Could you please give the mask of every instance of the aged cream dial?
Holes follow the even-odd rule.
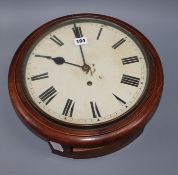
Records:
[[[26,61],[24,65],[24,76],[25,86],[33,104],[41,111],[57,121],[67,122],[72,124],[89,125],[101,124],[116,119],[120,118],[137,104],[143,95],[146,88],[148,77],[148,72],[147,59],[141,47],[136,39],[128,32],[108,21],[87,18],[89,19],[77,19],[68,21],[50,29],[34,45],[26,56]]]

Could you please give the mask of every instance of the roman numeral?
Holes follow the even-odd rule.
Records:
[[[74,106],[75,103],[70,99],[68,99],[65,105],[64,109],[62,113],[63,115],[68,116],[68,114],[71,118],[72,117]]]
[[[140,78],[135,77],[123,74],[122,78],[121,83],[126,84],[133,86],[134,86],[138,87],[140,79]]]
[[[72,29],[74,33],[75,37],[75,38],[79,38],[83,37],[83,36],[82,32],[81,27],[77,27],[75,23],[74,26]]]
[[[51,103],[51,101],[57,94],[57,93],[56,89],[52,86],[49,88],[40,95],[39,94],[39,98],[44,102],[47,102],[45,104],[47,105],[50,101]]]
[[[90,103],[91,107],[93,116],[93,118],[101,117],[99,110],[96,104],[96,101],[95,103],[91,102]]]
[[[39,55],[35,55],[35,57],[45,58],[50,59],[51,59],[51,56]]]
[[[54,35],[49,38],[58,45],[61,46],[65,44],[56,36]]]
[[[113,94],[116,99],[123,105],[124,104],[125,106],[126,102],[114,94]]]
[[[118,47],[126,41],[123,37],[122,39],[115,43],[112,47],[114,49],[118,48]]]
[[[101,27],[99,31],[97,36],[97,40],[99,40],[101,33],[103,28]]]
[[[127,64],[136,63],[134,62],[139,62],[139,60],[137,56],[132,56],[134,57],[123,58],[122,61],[123,65]]]
[[[31,77],[32,82],[33,81],[41,79],[44,79],[49,77],[48,74],[49,73],[45,73],[41,74]]]

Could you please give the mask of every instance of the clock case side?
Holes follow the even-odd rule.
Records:
[[[96,14],[78,14],[67,16],[53,20],[45,24],[36,30],[29,36],[25,40],[18,49],[14,57],[10,67],[8,83],[9,87],[9,92],[13,106],[20,117],[30,129],[46,140],[61,144],[64,148],[65,152],[59,152],[53,149],[52,151],[61,155],[70,157],[79,158],[95,157],[107,154],[123,147],[133,140],[141,133],[145,126],[152,116],[159,103],[163,88],[163,72],[161,63],[158,55],[155,49],[145,36],[133,27],[126,23],[117,19],[107,16]],[[77,18],[93,18],[107,20],[116,24],[124,28],[136,37],[149,57],[149,84],[144,97],[132,112],[129,113],[127,117],[122,120],[114,122],[102,127],[91,129],[86,129],[72,128],[54,123],[43,117],[43,114],[36,110],[25,95],[23,88],[21,77],[21,66],[28,49],[39,37],[42,34],[50,27],[58,23]]]

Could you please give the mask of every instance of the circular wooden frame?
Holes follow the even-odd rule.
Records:
[[[133,27],[126,23],[120,20],[107,16],[96,14],[75,14],[55,19],[43,25],[26,38],[24,42],[20,46],[15,54],[9,70],[9,79],[8,83],[10,96],[14,107],[16,111],[24,122],[34,131],[48,141],[59,143],[63,146],[64,151],[60,152],[52,148],[53,152],[57,153],[64,156],[78,158],[97,157],[114,151],[126,145],[136,138],[142,131],[154,112],[159,102],[163,88],[163,73],[161,63],[158,54],[152,45],[145,36]],[[149,59],[149,80],[146,92],[139,104],[128,114],[126,118],[111,123],[102,127],[89,129],[74,128],[54,123],[46,118],[30,103],[25,94],[23,88],[21,76],[23,62],[28,50],[31,46],[48,28],[65,21],[79,18],[92,18],[108,20],[109,21],[124,28],[137,38]]]

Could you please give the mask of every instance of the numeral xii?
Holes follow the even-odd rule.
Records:
[[[75,37],[75,38],[79,38],[83,37],[83,36],[82,32],[81,27],[77,27],[75,23],[74,26],[72,29],[74,33]]]

